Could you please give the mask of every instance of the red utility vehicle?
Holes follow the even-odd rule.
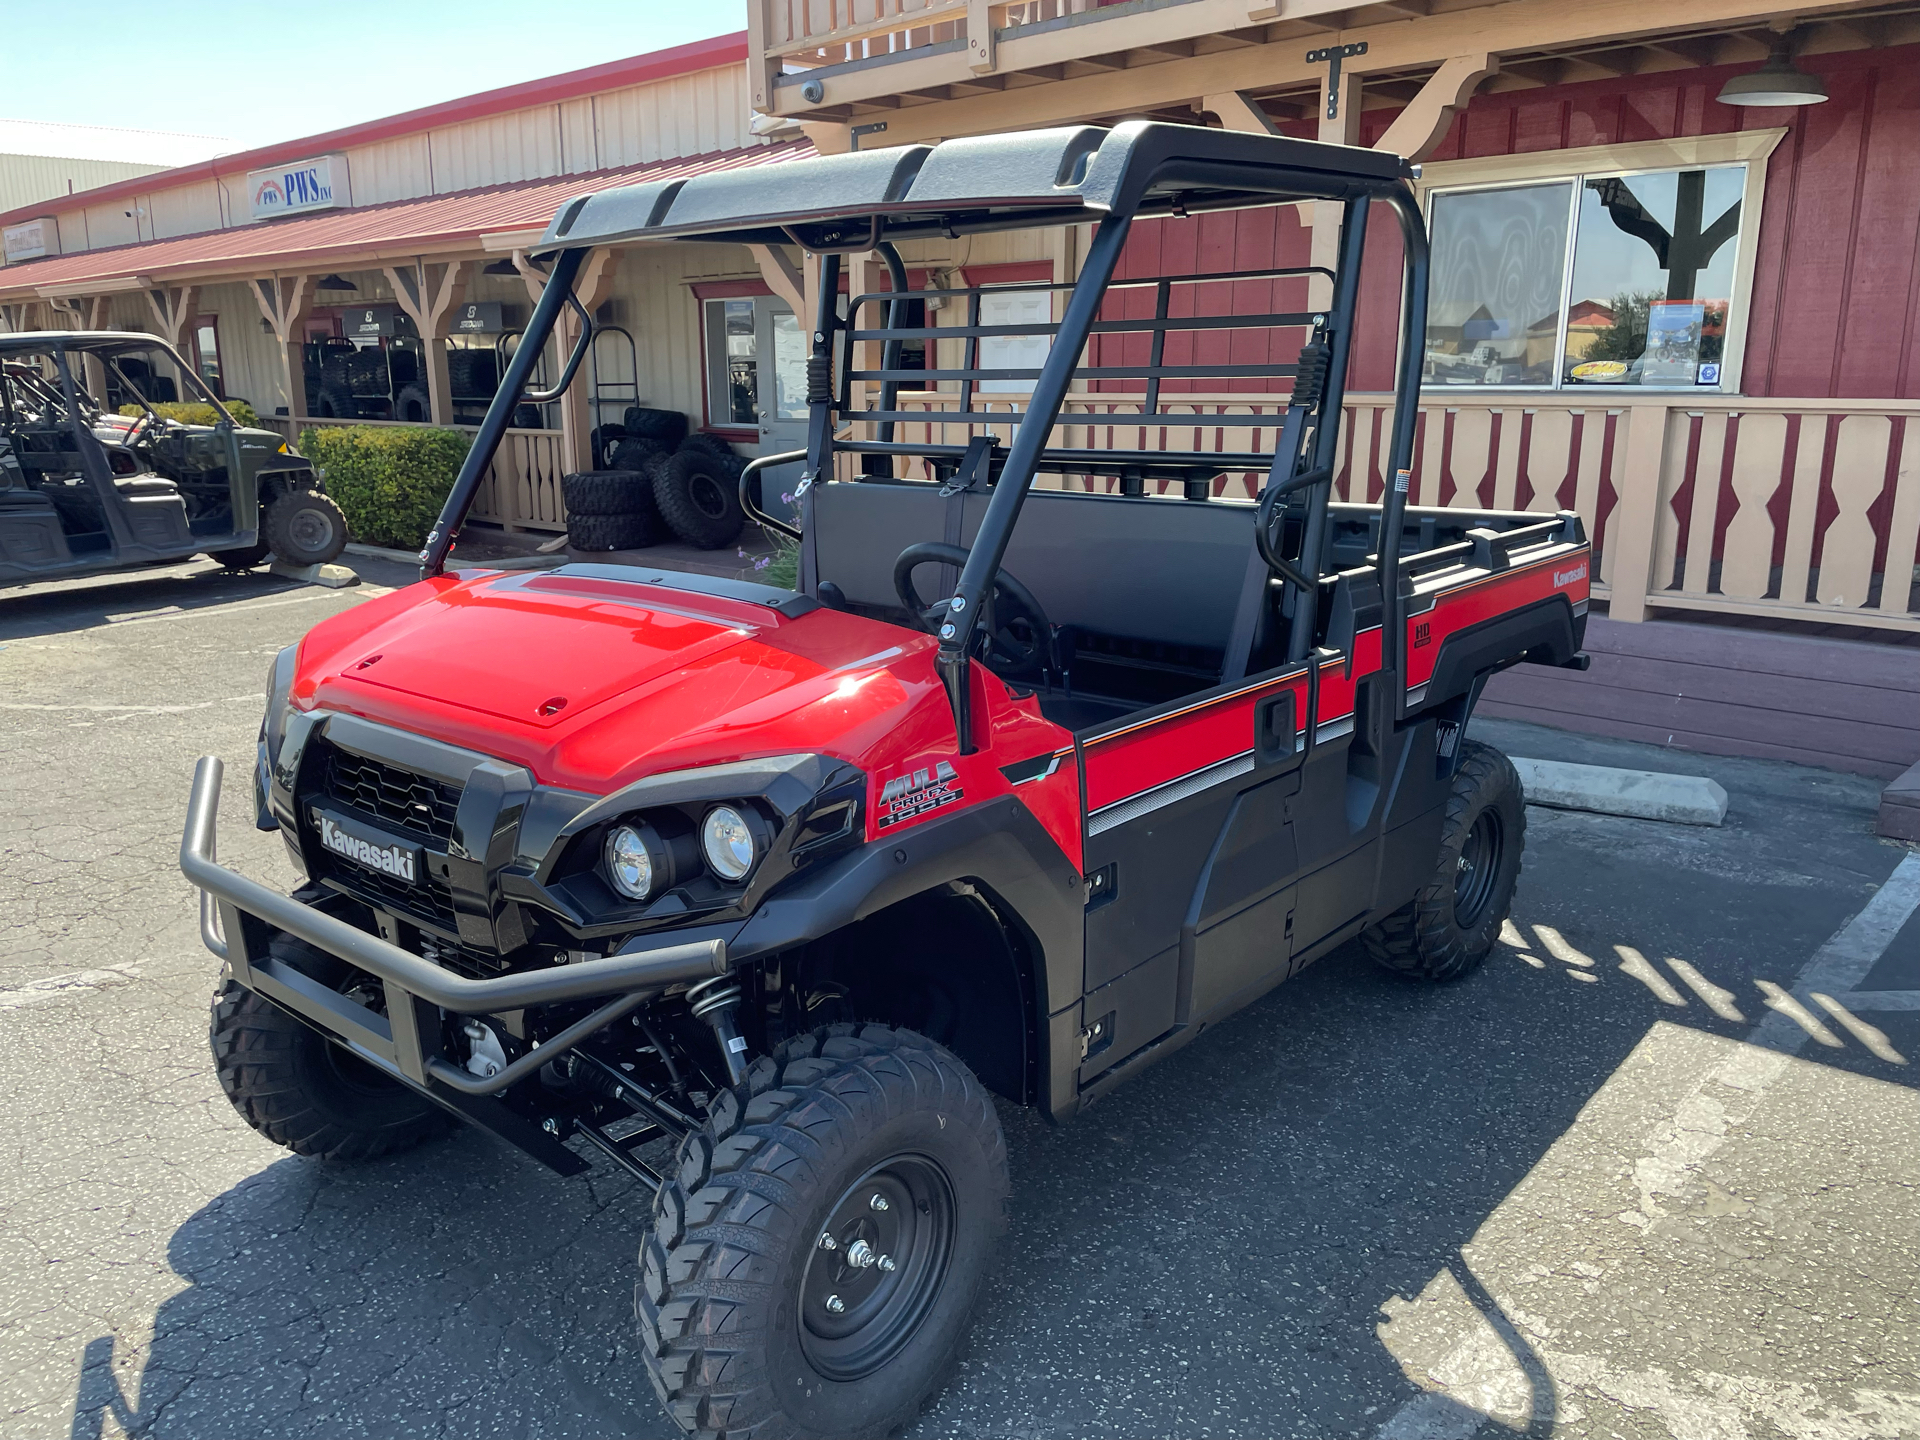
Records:
[[[1004,1222],[1006,1155],[992,1094],[1061,1121],[1325,953],[1357,936],[1383,965],[1428,980],[1462,975],[1495,943],[1521,862],[1523,802],[1509,762],[1462,733],[1487,676],[1516,662],[1580,665],[1590,556],[1578,517],[1408,507],[1408,479],[1423,352],[1428,250],[1406,163],[1381,153],[1164,124],[1128,122],[841,155],[598,193],[566,205],[547,234],[553,276],[423,557],[424,580],[322,623],[274,664],[256,779],[259,825],[280,831],[305,881],[290,899],[218,866],[212,851],[220,763],[200,762],[181,863],[217,906],[203,930],[225,962],[212,1024],[221,1082],[261,1133],[304,1154],[361,1159],[420,1141],[457,1114],[566,1174],[585,1168],[575,1137],[656,1189],[637,1300],[647,1365],[673,1417],[688,1431],[732,1435],[876,1436],[908,1420],[947,1372]],[[589,248],[677,239],[798,245],[819,258],[804,452],[757,461],[741,492],[760,522],[759,470],[801,461],[798,590],[611,564],[442,573],[454,535]],[[1303,200],[1345,205],[1338,269],[1116,281],[1116,260],[1135,219]],[[1374,204],[1398,218],[1406,280],[1389,484],[1377,505],[1331,500],[1363,238]],[[1098,224],[1074,282],[1028,286],[1027,321],[981,324],[981,290],[909,291],[900,246],[1004,228]],[[1278,430],[1274,449],[1143,450],[1050,445],[1071,386],[1132,405],[1123,428],[1193,434],[1180,391],[1249,377],[1293,380],[1285,416],[1209,412],[1208,433]],[[843,254],[881,256],[890,288],[838,304]],[[1218,498],[1219,476],[1263,473],[1257,503]],[[910,303],[938,298],[951,325],[909,325]],[[903,368],[899,345],[918,340],[928,368]],[[1332,303],[1305,306],[1316,274]]]

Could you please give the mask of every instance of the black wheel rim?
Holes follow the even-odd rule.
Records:
[[[1481,920],[1491,900],[1501,866],[1503,843],[1503,833],[1498,813],[1487,808],[1477,815],[1461,848],[1455,874],[1455,921],[1463,928],[1471,928]]]
[[[694,505],[708,518],[717,519],[725,518],[728,510],[728,499],[718,480],[706,475],[696,475],[689,481],[688,494]]]
[[[883,1367],[908,1343],[931,1310],[943,1285],[954,1245],[956,1218],[952,1186],[942,1166],[926,1156],[904,1154],[875,1167],[844,1193],[815,1237],[800,1287],[799,1332],[804,1355],[820,1375],[839,1381],[855,1381]]]

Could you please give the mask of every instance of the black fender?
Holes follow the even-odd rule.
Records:
[[[1451,633],[1442,641],[1433,672],[1418,706],[1424,710],[1469,693],[1480,679],[1500,669],[1524,661],[1558,666],[1571,661],[1579,652],[1584,639],[1586,614],[1576,616],[1567,595],[1555,594],[1521,608]]]
[[[990,892],[997,911],[1020,928],[1034,959],[1035,1013],[1029,1018],[1040,1055],[1040,1106],[1052,1118],[1062,1118],[1074,1109],[1074,1077],[1079,1055],[1061,1053],[1060,1034],[1076,1035],[1084,968],[1084,900],[1080,872],[1030,810],[1015,796],[1000,796],[876,841],[796,879],[764,900],[729,945],[729,957],[738,962],[783,951],[835,932],[903,900],[953,882],[972,882]]]

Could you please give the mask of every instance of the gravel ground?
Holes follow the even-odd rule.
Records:
[[[913,1433],[931,1436],[1671,1436],[1694,1440],[1919,1436],[1920,1010],[1852,1010],[1845,993],[1920,990],[1920,860],[1872,836],[1873,782],[1771,763],[1699,760],[1489,721],[1476,733],[1520,755],[1711,774],[1733,797],[1726,826],[1714,831],[1530,809],[1528,861],[1506,946],[1466,982],[1422,989],[1376,971],[1350,946],[1059,1130],[1008,1107],[1016,1223],[963,1366]],[[212,752],[246,775],[270,656],[317,620],[406,579],[402,568],[355,556],[368,585],[336,592],[194,567],[0,596],[0,1117],[0,1434],[12,1440],[95,1437],[598,1437],[672,1434],[634,1355],[630,1296],[646,1198],[605,1166],[564,1181],[470,1133],[391,1162],[345,1170],[288,1156],[247,1131],[216,1088],[203,1033],[213,969],[174,857],[193,757]],[[230,803],[222,856],[259,878],[285,883],[285,861]],[[1826,996],[1792,987],[1816,958]]]

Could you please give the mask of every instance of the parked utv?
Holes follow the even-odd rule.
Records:
[[[1006,1219],[1008,1163],[994,1098],[1062,1121],[1350,938],[1397,974],[1445,981],[1481,963],[1506,917],[1522,855],[1523,799],[1508,760],[1463,734],[1485,679],[1512,663],[1580,664],[1590,556],[1578,517],[1408,506],[1426,305],[1427,241],[1404,161],[1375,151],[1132,121],[857,153],[601,192],[566,204],[545,237],[552,279],[423,554],[423,582],[326,621],[275,661],[254,782],[258,826],[279,831],[304,880],[289,898],[215,863],[220,761],[199,762],[181,855],[222,968],[211,1029],[221,1084],[252,1126],[298,1153],[357,1160],[415,1145],[457,1115],[567,1175],[587,1168],[576,1138],[655,1192],[636,1297],[644,1360],[674,1420],[702,1435],[878,1436],[908,1421],[949,1371]],[[820,264],[805,381],[810,440],[801,460],[798,590],[616,565],[444,573],[449,547],[589,249],[671,239],[802,245]],[[1345,206],[1338,268],[1116,280],[1116,261],[1136,219],[1310,200]],[[1379,503],[1332,500],[1366,219],[1377,203],[1398,218],[1406,270],[1396,409]],[[1074,282],[1036,285],[1035,321],[980,325],[978,290],[908,291],[897,242],[1051,225],[1098,225]],[[1101,435],[1196,432],[1179,392],[1218,377],[1291,379],[1285,414],[1210,408],[1205,431],[1278,436],[1217,451],[1114,449]],[[844,254],[878,250],[894,281],[837,305]],[[1073,381],[1076,401],[1132,406],[1112,427],[1072,417],[1083,449],[1052,444]],[[907,327],[911,301],[937,298],[963,325]],[[1258,501],[1220,499],[1221,476],[1262,475]],[[899,387],[941,387],[936,424]],[[1332,303],[1287,305],[1319,274]],[[931,369],[898,363],[907,341],[925,342]],[[1351,445],[1359,494],[1372,447]],[[750,467],[741,500],[765,514]]]
[[[272,555],[302,567],[336,559],[347,541],[346,521],[308,462],[270,431],[239,426],[178,353],[154,336],[113,332],[38,332],[0,336],[0,583],[16,583],[164,564],[203,554],[240,568]],[[188,398],[210,406],[220,418],[214,425],[186,424],[160,416],[150,395],[156,359],[175,368]],[[102,410],[88,387],[88,371],[102,391],[125,397],[142,412],[131,417]]]

